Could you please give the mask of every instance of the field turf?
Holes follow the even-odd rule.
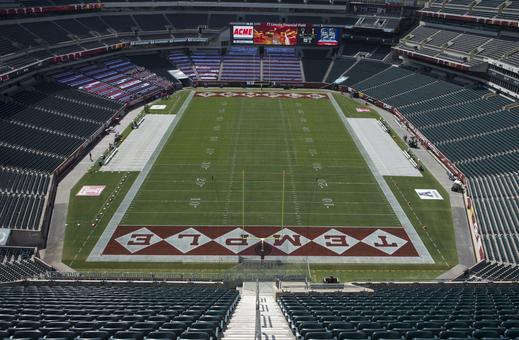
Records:
[[[158,159],[123,219],[123,224],[144,224],[273,225],[399,226],[397,220],[348,133],[328,100],[244,98],[203,98],[195,97]],[[449,201],[420,201],[414,192],[414,187],[435,188],[447,199],[447,194],[428,171],[422,178],[386,177],[387,182],[436,262],[432,265],[312,265],[304,269],[316,280],[329,275],[338,276],[342,281],[383,280],[420,280],[434,278],[458,262],[456,253]],[[232,264],[170,263],[87,262],[86,258],[137,173],[101,173],[92,169],[71,192],[63,261],[77,270],[118,271],[153,271],[213,273],[219,271],[241,270]],[[336,93],[335,98],[347,116],[378,118],[377,112],[356,113],[355,108],[362,105]],[[74,196],[82,184],[108,185],[102,198],[79,198]],[[159,103],[168,105],[164,113],[176,113],[186,96],[186,92],[180,92]],[[113,192],[126,174],[127,180],[108,207],[104,207],[108,194]],[[101,210],[105,212],[94,228],[90,226]],[[332,199],[333,207],[327,208],[323,199]],[[402,145],[402,141],[395,137],[396,142]],[[298,273],[303,269],[295,266]]]
[[[310,226],[318,225],[352,226],[398,226],[398,221],[334,109],[328,100],[249,98],[207,98],[195,97],[176,130],[169,140],[123,219],[122,224],[150,225],[275,225]]]

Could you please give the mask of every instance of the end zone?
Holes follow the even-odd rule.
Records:
[[[271,92],[237,91],[239,92],[231,91],[197,91],[194,96],[201,97],[221,97],[230,98],[235,97],[258,98],[267,98],[274,99],[278,98],[283,99],[312,99],[316,100],[321,99],[325,99],[329,98],[324,94],[320,93],[312,93],[282,92]]]
[[[420,254],[404,228],[400,227],[308,227],[250,226],[243,228],[236,226],[137,226],[119,225],[111,236],[109,241],[103,249],[90,255],[89,261],[160,262],[238,262],[239,258],[244,258],[274,260],[291,263],[430,263],[428,254]]]

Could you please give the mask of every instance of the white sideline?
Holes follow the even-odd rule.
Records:
[[[106,247],[112,235],[121,221],[144,181],[147,177],[164,146],[178,124],[189,105],[196,92],[192,90],[175,116],[173,121],[168,128],[166,132],[162,137],[159,144],[154,151],[141,172],[139,174],[109,222],[87,259],[87,262],[99,260],[102,256],[102,252]]]

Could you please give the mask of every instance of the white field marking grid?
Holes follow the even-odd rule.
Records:
[[[309,213],[301,213],[303,214],[322,215],[324,216],[329,215],[327,216],[333,215],[356,216],[366,216],[375,215],[387,216],[391,216],[395,215],[391,213],[385,214],[380,214],[369,212],[371,213],[342,213],[336,214],[324,213],[313,212]],[[102,236],[98,243],[92,252],[91,257],[90,255],[89,259],[100,256],[96,256],[96,255],[100,255],[100,252],[95,252],[96,249],[100,250],[105,249],[102,247],[101,240]],[[269,211],[270,212],[256,212],[259,214],[273,214],[278,215],[278,213]],[[150,213],[154,214],[159,213],[171,213],[169,212],[154,212],[147,211],[141,213]],[[195,214],[200,214],[200,212],[201,211],[197,212],[187,211],[189,212],[184,212],[182,213]],[[228,212],[231,214],[241,214],[241,212],[235,212],[231,210],[231,211]],[[297,214],[296,212],[292,213],[286,211],[286,215]],[[183,110],[181,111],[184,112],[186,107],[186,102],[183,106]],[[103,237],[106,234],[109,228],[107,226],[107,230],[103,233]],[[388,259],[387,263],[392,263],[393,261],[394,260]],[[345,166],[347,167],[341,166],[343,167],[336,167],[339,168],[343,168],[341,169],[348,168],[353,168]],[[140,213],[142,212],[132,211],[132,213]],[[306,129],[305,133],[306,132],[310,132],[310,129]],[[343,202],[338,201],[335,203],[339,204]],[[330,168],[334,166],[326,166],[326,168]],[[332,181],[328,183],[332,184],[334,182]],[[375,185],[375,183],[368,183],[371,184]],[[362,204],[364,203],[354,202],[357,203]],[[106,240],[105,244],[105,246],[108,240]],[[235,145],[238,143],[232,143]],[[381,192],[379,191],[375,191],[379,193]],[[349,192],[345,192],[346,195]],[[318,203],[319,205],[319,202],[315,202],[313,203]],[[344,203],[347,204],[346,200]],[[357,167],[353,167],[354,168],[359,168]],[[279,166],[278,164],[275,165]],[[379,260],[378,257],[377,260]],[[177,214],[179,213],[178,211]]]
[[[326,145],[340,146],[344,146],[344,138],[340,139],[337,139],[337,142],[332,142],[328,135]],[[269,143],[255,142],[255,144],[259,147],[270,147],[279,146],[279,143]],[[192,147],[188,146],[184,146],[183,148],[188,151],[195,150],[200,150],[199,146],[194,146]],[[221,142],[223,143],[219,143],[220,146],[229,147],[235,145],[232,143],[227,143]],[[295,143],[294,148],[306,148],[307,146],[306,144],[302,144],[298,145],[296,144]],[[343,150],[344,154],[348,154],[348,150]],[[352,149],[351,153],[356,153],[356,151]],[[322,134],[326,135],[325,133]]]
[[[298,197],[293,175],[294,171],[292,159],[292,154],[297,162],[297,153],[292,150],[287,150],[288,152],[287,158],[288,168],[288,176],[292,190],[291,194],[295,212],[297,225],[302,226],[301,214]],[[290,145],[287,134],[292,135],[290,120],[288,117],[286,117],[287,114],[281,101],[278,98],[278,104],[281,114],[280,116],[282,120],[283,128],[284,133],[283,133],[285,145],[286,149],[290,149]],[[285,173],[285,177],[287,177],[287,173]]]
[[[286,125],[285,120],[291,116],[291,113],[285,109],[280,100],[278,100],[278,104],[280,108],[281,116],[284,128],[281,130],[288,131],[288,134],[291,135],[292,128]],[[299,206],[300,202],[298,202],[297,195],[297,189],[286,192],[292,196],[292,202],[295,206],[296,212],[300,210]],[[183,204],[186,200],[143,200],[139,198],[137,200],[140,202],[152,202],[152,201],[164,203],[170,202],[171,203],[178,203]],[[353,203],[348,201],[336,200],[335,203],[339,205],[342,204],[350,203],[350,205],[368,205],[371,203],[365,202],[357,202]],[[294,176],[291,176],[293,169],[292,170],[289,163],[288,166],[290,170],[287,177],[291,179],[290,183],[293,187],[297,181],[294,180]],[[307,200],[303,200],[301,203],[307,203],[319,206],[323,203],[319,202],[314,202]],[[353,192],[353,194],[357,193],[370,194],[381,194],[380,190],[376,191],[366,192]],[[191,190],[171,190],[170,192],[187,192],[185,193],[194,192]],[[339,176],[343,176],[343,173],[337,174],[325,174],[321,173],[322,176],[332,176],[336,175]],[[219,202],[205,199],[202,201],[205,203],[214,203],[219,204]],[[161,166],[167,165],[168,169],[168,173],[171,171],[170,167],[176,164],[167,164],[161,163]],[[292,153],[293,155],[294,152],[290,150],[277,150],[276,152]],[[289,148],[287,134],[284,134],[285,138],[284,138],[286,147]],[[232,195],[233,192],[238,193],[242,191],[227,190],[228,196]],[[230,199],[228,198],[226,202],[226,211],[229,211]],[[247,203],[250,204],[259,203],[262,201],[252,201],[248,200]],[[273,121],[277,123],[279,121],[279,117],[275,120],[270,119],[267,121],[271,122]],[[266,193],[268,191],[261,191],[253,190],[258,194],[262,193]],[[271,164],[266,166],[271,166],[282,167],[277,163],[275,164]],[[345,191],[340,194],[348,195],[352,191]],[[235,159],[236,153],[241,151],[239,150],[233,153],[232,159]],[[300,109],[298,111],[300,115],[304,115],[304,111]],[[247,173],[248,175],[257,173],[254,171],[248,171]],[[235,148],[239,144],[234,143],[229,145]],[[383,202],[383,205],[389,208],[389,204]],[[136,211],[132,209],[127,214],[131,214]],[[247,108],[247,112],[254,111],[252,107],[252,109]],[[216,172],[212,171],[206,175],[212,175]],[[225,165],[221,167],[223,167],[227,170],[229,165]],[[238,130],[234,127],[235,136]],[[375,182],[370,183],[370,184],[378,186]],[[279,193],[279,191],[270,191],[273,193]],[[335,166],[331,165],[326,168],[332,168]],[[301,184],[308,184],[308,182],[305,183],[301,182],[297,182]],[[325,161],[320,158],[315,159],[321,161]],[[366,177],[371,177],[371,174],[367,174]],[[301,225],[300,218],[297,224]],[[341,167],[341,169],[346,169],[349,167]],[[231,201],[234,203],[239,203],[241,202],[235,201]],[[224,171],[224,175],[226,175],[228,171]],[[240,134],[243,129],[239,128]],[[340,159],[340,161],[344,161],[347,159]],[[358,166],[358,168],[365,168],[362,166]],[[272,174],[279,174],[276,172],[272,172]],[[218,212],[214,209],[212,209],[213,212]],[[236,141],[236,136],[232,140]],[[196,164],[192,166],[198,167],[198,165]],[[232,187],[232,183],[228,183],[231,185],[228,187]],[[156,192],[160,192],[160,188],[159,190],[155,190]],[[288,120],[289,124],[291,121],[289,118]],[[302,193],[308,191],[299,191]],[[328,192],[329,194],[333,194],[333,192]],[[241,101],[242,107],[243,105],[243,101]],[[291,159],[287,160],[291,163]],[[333,159],[333,161],[337,161],[337,159]],[[179,174],[176,170],[175,174]],[[247,183],[253,182],[249,180]],[[330,186],[333,182],[329,182]],[[310,191],[311,194],[315,191]],[[239,111],[242,112],[243,108]],[[356,149],[355,152],[359,152]],[[251,153],[248,150],[247,153]],[[282,160],[285,160],[284,156]],[[354,160],[358,161],[358,158]],[[307,168],[307,165],[303,166]],[[267,183],[264,180],[263,183]],[[139,191],[143,193],[143,190]],[[256,163],[254,166],[257,167]],[[291,145],[294,147],[296,145]],[[200,212],[202,210],[197,210]],[[233,212],[228,212],[231,214]],[[227,223],[227,220],[224,221]],[[308,134],[309,132],[305,132]],[[342,138],[344,139],[344,135]],[[222,182],[226,182],[225,180]]]
[[[136,201],[141,202],[149,202],[153,201],[158,202],[165,203],[169,202],[174,204],[176,202],[183,204],[185,200],[144,200],[139,197],[144,190],[140,190],[136,198]],[[291,116],[290,112],[284,109],[284,107],[278,99],[278,104],[280,107],[280,112],[282,113],[281,118],[288,118]],[[229,206],[231,202],[236,203],[240,203],[228,199],[226,205],[226,211],[229,211],[229,213],[225,215],[232,214],[234,213],[228,210],[231,208]],[[177,164],[167,164],[162,162],[160,166],[167,166],[168,170],[167,173],[169,174],[173,165],[173,167]],[[194,192],[191,190],[172,190],[168,192]],[[216,203],[217,205],[221,202],[217,201],[210,201],[203,199],[204,204],[209,203]],[[380,191],[376,191],[366,192],[365,190],[364,194],[380,194]],[[135,213],[133,202],[128,213],[129,214]],[[233,131],[235,136],[238,131],[238,129],[241,134],[243,128],[237,129],[234,127]],[[208,174],[204,173],[199,176],[205,176],[210,174],[212,175],[216,172],[210,170]],[[296,205],[296,209],[299,209],[299,202],[297,202],[297,195],[294,200],[295,200],[294,204]],[[228,145],[232,146],[234,150],[240,143],[234,143]],[[240,101],[241,107],[239,112],[243,113],[243,100]],[[261,201],[253,201],[247,200],[248,204],[259,203]],[[227,175],[228,164],[221,167],[225,167],[224,175]],[[279,116],[277,116],[276,120],[271,119],[267,120],[270,122],[274,121],[277,123],[279,120]],[[367,205],[370,203],[355,202],[355,204],[360,205]],[[233,154],[233,159],[236,158],[236,153],[238,153],[242,150],[236,150]],[[292,196],[296,195],[297,191],[293,190],[289,192]],[[339,204],[343,204],[343,200],[336,200],[335,203],[339,205]],[[221,114],[225,113],[225,109],[220,109],[217,111]],[[313,202],[313,205],[319,206],[323,203],[319,202]],[[217,119],[217,121],[223,121],[223,116],[220,115]],[[193,166],[199,168],[198,164],[186,164],[184,165]],[[330,177],[335,175],[339,176],[343,176],[342,172],[339,174],[329,174]],[[287,153],[291,151],[285,150],[277,150],[277,152],[283,152]],[[250,111],[254,111],[253,106],[251,110],[248,106],[247,110],[247,114]],[[288,126],[283,129],[283,131],[291,131]],[[231,191],[233,192],[227,191],[229,197],[233,193],[238,191]],[[304,110],[298,110],[299,114],[304,115]],[[247,175],[253,174],[256,172],[251,171],[247,171]],[[335,168],[334,164],[326,167],[328,168]],[[285,143],[289,148],[288,141],[285,137]],[[302,202],[312,204],[312,202],[305,200]],[[345,161],[350,159],[343,158],[339,161]],[[280,167],[279,164],[271,164],[271,166],[276,166]],[[348,195],[349,191],[346,191],[342,194]],[[295,182],[292,175],[292,179],[291,183]],[[386,202],[384,205],[389,208],[389,206]],[[341,169],[346,169],[349,167],[341,167]],[[181,174],[177,171],[174,172],[178,175]],[[231,140],[236,141],[236,136]],[[322,159],[318,159],[320,162],[325,161]],[[213,212],[217,212],[218,210],[212,209]],[[335,157],[332,161],[338,161]],[[157,192],[161,192],[160,188],[159,190],[154,190]],[[348,201],[344,201],[344,203],[351,203]],[[212,163],[210,167],[215,167]],[[234,181],[234,176],[232,176],[232,181]],[[378,185],[374,182],[370,184]],[[232,184],[233,183],[229,183],[231,188]],[[256,189],[255,192],[260,193]],[[289,118],[289,123],[292,121]],[[253,182],[249,180],[248,183]],[[280,191],[274,192],[272,193],[277,193]],[[285,160],[284,156],[282,160]],[[358,158],[354,160],[358,161]],[[159,164],[155,168],[159,167]],[[358,168],[364,168],[363,166]],[[155,173],[158,173],[155,169]],[[277,172],[272,174],[278,174]],[[370,174],[365,176],[371,176]],[[264,180],[263,183],[267,183]],[[360,191],[355,193],[361,193]],[[303,224],[300,221],[299,224]],[[320,173],[324,176],[325,174]],[[219,182],[222,183],[221,179]],[[296,145],[291,145],[294,147]],[[216,153],[216,148],[214,150]],[[354,152],[359,152],[355,150]],[[224,180],[223,182],[228,182]],[[202,210],[197,210],[200,212]],[[283,135],[286,137],[286,134]],[[310,132],[306,132],[307,134]],[[161,160],[163,159],[165,158],[161,158]],[[217,145],[220,146],[220,144]],[[191,174],[191,172],[188,173]],[[189,182],[192,183],[192,181]],[[241,128],[241,123],[240,126]],[[312,177],[314,176],[309,176]],[[330,184],[331,186],[331,181]],[[265,192],[267,191],[262,191]],[[198,203],[197,206],[198,208]],[[352,205],[354,204],[349,204]]]
[[[373,185],[378,187],[378,184],[375,182],[357,182],[359,181],[352,182],[332,181],[328,181],[328,184],[343,185]],[[192,179],[186,180],[161,180],[156,179],[152,180],[148,180],[147,183],[159,183],[157,184],[166,183],[186,183],[192,185],[193,181]],[[248,183],[274,183],[278,184],[281,183],[281,180],[274,181],[266,180],[248,180]],[[294,181],[294,183],[299,184],[307,184],[309,181]],[[157,189],[159,190],[170,191],[169,189]],[[305,190],[297,190],[300,192],[305,192]],[[142,191],[147,191],[147,189],[142,189]],[[183,190],[182,188],[178,190]],[[278,192],[280,191],[275,191]]]
[[[326,191],[327,194],[345,194],[343,195],[352,194],[369,194],[380,193],[380,191]],[[193,189],[141,189],[141,191],[146,192],[146,191],[153,192],[193,192]],[[279,194],[279,190],[254,190],[254,194],[269,193],[275,193]],[[315,190],[285,190],[285,192],[291,194],[295,192],[298,193],[311,193]],[[233,190],[229,190],[233,193],[241,194],[243,190],[239,189]],[[146,200],[139,200],[142,201],[154,201],[154,199],[148,199]],[[308,182],[297,182],[301,184],[305,184]],[[377,202],[368,202],[372,204],[377,204]],[[280,182],[276,182],[279,184]],[[377,185],[376,183],[373,185]]]
[[[234,131],[234,135],[232,148],[233,152],[231,161],[230,166],[232,170],[228,171],[229,181],[226,197],[223,220],[224,223],[227,223],[229,215],[231,201],[231,197],[232,193],[230,191],[233,185],[236,169],[237,150],[239,146],[238,139],[239,141],[241,131],[241,127],[243,116],[243,99],[240,102],[240,109],[238,113],[238,117]]]
[[[180,203],[184,204],[187,203],[186,200],[182,199],[140,199],[139,202],[151,202],[174,203]],[[348,201],[335,201],[336,204],[361,205],[370,205],[368,206],[377,205],[382,205],[386,206],[386,203],[382,202],[370,202]],[[260,203],[281,203],[281,199],[276,200],[247,200],[247,204]],[[300,203],[317,203],[321,204],[322,203],[314,201],[306,200],[299,200]],[[204,203],[222,203],[218,200],[204,200]],[[241,203],[241,200],[234,200],[230,199],[229,202],[232,203]],[[287,202],[296,202],[293,200],[287,200]],[[134,211],[130,211],[127,213],[131,213]],[[277,211],[274,213],[279,214]],[[252,214],[255,211],[251,211]]]
[[[282,153],[293,153],[302,152],[304,153],[308,152],[308,144],[304,146],[299,146],[299,150],[281,150],[275,152]],[[338,151],[319,151],[320,154],[339,155],[344,155],[344,152]],[[241,150],[237,150],[236,154],[250,154],[250,151]],[[272,153],[272,151],[266,150],[255,150],[254,153]],[[192,151],[190,150],[185,150],[182,152],[188,153],[192,153]],[[357,161],[359,159],[349,159]],[[204,151],[200,151],[201,154]],[[164,158],[168,160],[168,157]],[[170,157],[173,159],[176,157]],[[333,161],[333,158],[329,159]],[[218,150],[214,150],[215,152]],[[275,145],[278,146],[280,145]],[[182,153],[181,151],[180,154]]]
[[[200,167],[201,163],[162,163],[156,167],[167,167],[169,168],[177,166],[182,167]],[[269,164],[265,163],[261,164],[243,164],[242,162],[241,167],[270,167],[268,168],[276,167],[283,167],[279,163],[273,164]],[[360,166],[346,165],[342,166],[338,165],[326,165],[322,167],[329,168],[335,168],[339,169],[350,168],[365,168],[364,166]],[[306,164],[304,165],[294,165],[294,168],[302,168],[300,167],[310,168],[312,164]],[[227,166],[225,165],[212,164],[212,168],[217,167],[225,168]],[[251,170],[251,172],[256,172],[261,173],[264,171],[255,171]],[[321,160],[323,159],[318,159]]]
[[[221,214],[224,211],[217,211],[213,210],[209,211],[154,211],[147,210],[145,211],[133,211],[129,214],[147,214],[154,215],[158,214],[165,215],[196,215],[207,214],[212,215],[215,213]],[[330,213],[308,212],[300,212],[299,215],[305,215],[336,216],[393,216],[393,213],[374,213],[370,212],[364,213]],[[266,215],[279,216],[279,212],[270,210],[268,211],[262,211],[248,212],[248,215]],[[240,216],[242,214],[241,210],[237,211],[229,210],[229,214]],[[285,212],[285,215],[296,215],[296,212]],[[256,224],[248,224],[244,227],[250,226]],[[392,227],[398,227],[393,225]]]

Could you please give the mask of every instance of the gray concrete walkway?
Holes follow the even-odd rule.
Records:
[[[42,257],[45,262],[51,265],[60,271],[68,272],[73,270],[62,263],[63,240],[65,235],[66,221],[70,192],[72,188],[87,172],[93,164],[88,153],[60,182],[58,186],[51,219],[46,249],[42,251]],[[109,143],[113,143],[114,137],[114,132],[103,138],[91,151],[92,158],[94,161],[100,157],[108,147]],[[137,116],[140,112],[142,108],[136,108],[128,113],[114,129],[118,132],[122,132]]]

